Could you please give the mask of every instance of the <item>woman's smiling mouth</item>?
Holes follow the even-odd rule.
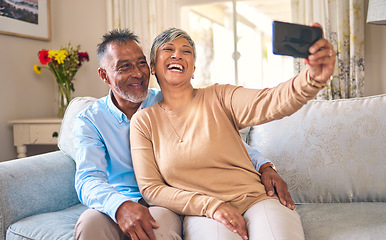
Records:
[[[181,64],[171,63],[173,64],[170,64],[167,66],[168,70],[179,72],[183,72],[184,68]]]

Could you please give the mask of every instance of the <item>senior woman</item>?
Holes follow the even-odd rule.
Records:
[[[131,146],[134,167],[139,187],[144,198],[149,204],[165,207],[183,216],[183,227],[184,239],[292,239],[305,239],[299,216],[296,211],[283,206],[278,200],[277,196],[269,197],[266,193],[260,179],[260,173],[255,169],[239,135],[239,129],[279,119],[294,113],[316,95],[333,73],[335,61],[335,52],[331,44],[324,37],[309,48],[310,57],[305,61],[310,67],[293,78],[273,88],[258,90],[229,85],[214,85],[206,88],[196,89],[192,87],[191,81],[195,68],[195,43],[184,30],[171,28],[158,35],[153,43],[151,51],[151,70],[157,79],[163,94],[163,101],[136,113],[131,121]]]

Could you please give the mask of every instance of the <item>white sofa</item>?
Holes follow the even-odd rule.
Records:
[[[385,239],[386,233],[386,94],[364,98],[330,101],[311,101],[294,115],[279,120],[242,131],[250,145],[259,149],[263,155],[275,163],[281,176],[287,181],[289,189],[299,211],[307,240]],[[78,217],[86,208],[78,201],[74,188],[74,178],[75,164],[73,160],[72,136],[71,131],[73,117],[79,111],[96,100],[93,98],[76,98],[70,105],[63,121],[59,142],[60,151],[0,163],[0,240],[27,239],[72,239],[72,232]]]
[[[251,128],[249,135],[249,144],[259,149],[264,156],[270,159],[276,164],[280,174],[287,182],[292,197],[297,205],[307,239],[385,239],[386,233],[386,95],[354,99],[327,101],[311,101],[292,116]]]

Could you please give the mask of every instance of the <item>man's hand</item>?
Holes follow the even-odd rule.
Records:
[[[280,177],[276,171],[275,171],[270,167],[266,167],[263,171],[261,175],[261,181],[263,184],[265,188],[266,192],[268,196],[273,196],[276,190],[277,194],[282,205],[286,206],[287,207],[292,210],[295,210],[295,205],[293,200],[292,199],[288,190],[286,182]]]
[[[130,201],[126,201],[119,207],[116,213],[116,218],[119,226],[123,232],[133,240],[156,240],[153,230],[153,228],[158,228],[159,226],[158,224],[151,215],[147,207],[135,202]]]
[[[247,230],[244,218],[242,216],[235,208],[224,203],[218,207],[214,213],[213,218],[214,219],[221,223],[222,223],[229,229],[233,232],[237,233],[245,240],[249,239],[248,238]]]

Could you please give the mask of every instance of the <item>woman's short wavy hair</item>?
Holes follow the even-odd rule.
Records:
[[[157,36],[154,40],[151,48],[150,57],[150,63],[155,63],[156,53],[159,47],[165,43],[170,42],[178,38],[185,38],[189,43],[193,49],[193,53],[194,61],[196,58],[196,54],[195,43],[187,32],[181,29],[175,28],[169,28]]]

